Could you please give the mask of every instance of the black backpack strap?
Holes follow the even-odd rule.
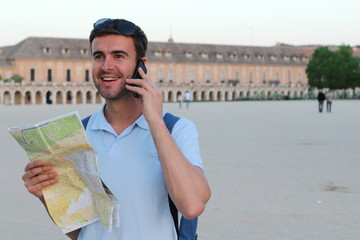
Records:
[[[88,122],[91,116],[92,115],[87,116],[86,118],[82,119],[82,123],[85,130],[86,129]]]
[[[178,211],[175,205],[171,199],[169,195],[168,196],[169,205],[170,211],[173,219],[174,225],[177,233],[177,237],[179,240],[179,232],[178,215]],[[163,118],[166,126],[170,133],[171,135],[174,126],[176,123],[180,118],[170,113],[166,113]]]

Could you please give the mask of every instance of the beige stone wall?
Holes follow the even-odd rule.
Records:
[[[148,74],[164,91],[164,101],[177,101],[177,96],[190,90],[194,101],[226,101],[241,97],[250,97],[260,93],[266,96],[271,96],[276,93],[292,97],[300,97],[307,93],[307,80],[305,71],[306,65],[291,66],[287,65],[269,65],[197,63],[186,62],[182,63],[166,62],[147,62]],[[48,103],[57,104],[68,104],[99,103],[104,102],[93,86],[91,72],[91,60],[64,60],[50,59],[46,60],[28,59],[15,59],[12,67],[0,67],[0,73],[4,79],[9,73],[21,75],[25,80],[20,84],[0,82],[0,104],[44,104]],[[66,73],[69,68],[71,73],[71,81],[67,83]],[[31,69],[35,70],[35,79],[31,82]],[[52,81],[48,82],[48,68],[52,73]],[[229,84],[228,80],[235,80],[239,80],[239,84]],[[89,82],[85,82],[85,73],[88,69]],[[266,77],[266,83],[262,82],[264,73]],[[190,80],[191,71],[193,75],[194,81]],[[208,74],[211,81],[206,82]],[[172,71],[172,83],[169,79]],[[289,83],[289,74],[292,78]],[[252,83],[250,80],[252,74]]]

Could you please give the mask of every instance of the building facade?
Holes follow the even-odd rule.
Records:
[[[147,57],[148,76],[163,89],[165,103],[177,101],[177,97],[187,91],[191,92],[193,101],[228,101],[240,98],[248,98],[258,95],[269,97],[276,95],[281,95],[289,97],[301,97],[308,92],[307,79],[305,71],[308,62],[315,48],[287,46],[279,44],[273,47],[258,47],[227,45],[191,44],[170,42],[149,42]],[[102,103],[103,101],[92,83],[91,68],[92,63],[88,39],[36,38],[30,37],[13,46],[0,48],[0,105],[25,104],[83,104]],[[20,82],[14,81],[16,75],[25,79]]]

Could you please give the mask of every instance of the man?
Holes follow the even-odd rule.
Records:
[[[331,113],[331,108],[333,96],[333,93],[330,91],[329,91],[325,94],[326,100],[327,105],[326,103],[327,111],[327,112]]]
[[[186,108],[189,108],[191,100],[191,93],[188,91],[186,91],[185,94]]]
[[[323,106],[325,98],[325,94],[321,91],[318,93],[318,97],[317,97],[319,104],[319,111],[321,114],[323,110]]]
[[[93,60],[92,71],[94,84],[106,102],[99,112],[92,114],[86,129],[87,137],[98,155],[99,173],[102,180],[119,201],[120,226],[115,228],[110,232],[102,226],[99,221],[67,234],[71,239],[116,239],[123,240],[176,239],[176,234],[168,205],[168,193],[181,214],[188,219],[196,218],[204,211],[205,205],[210,197],[210,190],[202,169],[202,162],[200,157],[197,131],[193,123],[185,119],[181,119],[175,124],[171,136],[163,120],[164,111],[162,101],[162,90],[158,88],[144,72],[141,68],[135,69],[136,64],[141,60],[146,63],[147,38],[143,31],[133,23],[122,19],[100,19],[95,24],[90,36],[90,43]],[[44,203],[42,189],[57,182],[57,173],[51,171],[51,166],[44,164],[40,161],[27,163],[23,179],[28,191],[38,197]],[[134,71],[138,71],[142,79],[131,79]],[[141,96],[136,98],[134,92]]]

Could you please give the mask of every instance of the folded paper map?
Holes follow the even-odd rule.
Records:
[[[52,169],[58,173],[59,182],[44,189],[43,193],[49,213],[54,221],[64,233],[70,232],[94,222],[100,220],[104,226],[111,230],[113,225],[118,225],[117,202],[116,198],[109,193],[106,192],[99,177],[98,172],[96,153],[88,142],[86,138],[85,132],[77,112],[72,112],[31,126],[10,128],[9,131],[25,151],[31,161],[41,160],[54,166]]]

